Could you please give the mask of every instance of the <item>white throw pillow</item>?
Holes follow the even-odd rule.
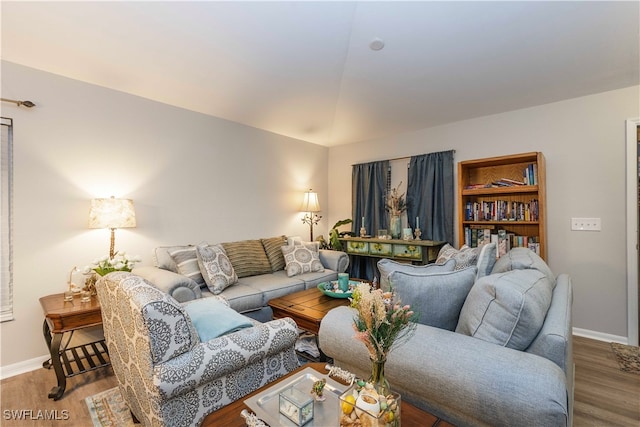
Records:
[[[311,244],[296,244],[292,245],[282,246],[282,251],[285,259],[287,275],[290,277],[305,273],[314,272],[323,272],[324,268],[319,258],[319,254],[316,249],[316,245]]]
[[[212,293],[219,294],[225,289],[238,281],[238,277],[234,270],[233,266],[230,261],[221,245],[199,245],[196,249],[198,264],[202,275],[207,286]]]

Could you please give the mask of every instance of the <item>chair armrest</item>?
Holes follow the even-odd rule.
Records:
[[[196,282],[186,276],[156,267],[148,266],[141,266],[133,269],[132,273],[143,278],[157,288],[170,295],[180,303],[200,298],[202,296],[200,287]]]
[[[253,327],[244,329],[198,344],[191,350],[166,362],[160,363],[154,366],[154,383],[162,394],[168,399],[184,392],[184,385],[188,383],[191,387],[195,388],[237,371],[258,361],[257,355],[260,354],[262,359],[268,360],[271,356],[288,351],[292,351],[292,358],[295,359],[294,347],[298,336],[296,323],[289,318],[283,318],[264,323],[259,323]]]
[[[320,260],[324,267],[328,269],[333,270],[339,273],[346,271],[349,264],[349,257],[345,252],[322,249],[319,252],[319,256]]]

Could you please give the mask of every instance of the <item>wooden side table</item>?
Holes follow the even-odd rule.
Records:
[[[43,335],[50,352],[51,359],[43,363],[43,367],[47,369],[53,367],[57,378],[57,385],[52,388],[47,397],[57,401],[63,396],[66,386],[66,378],[110,365],[110,360],[108,356],[108,350],[104,339],[69,348],[65,347],[61,349],[62,337],[66,333],[90,327],[102,325],[102,321],[100,305],[96,296],[92,297],[90,302],[82,303],[79,296],[68,302],[64,301],[64,294],[54,294],[39,298],[45,317],[43,324]]]

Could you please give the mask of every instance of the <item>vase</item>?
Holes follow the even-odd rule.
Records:
[[[388,382],[385,376],[384,367],[385,369],[386,358],[382,359],[376,359],[378,360],[371,359],[371,375],[367,382],[371,383],[376,391],[380,394],[386,396],[390,394],[391,390]]]
[[[392,215],[390,218],[390,229],[391,235],[393,239],[400,239],[401,235],[401,219],[399,215]]]

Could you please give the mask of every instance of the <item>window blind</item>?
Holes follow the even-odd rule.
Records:
[[[13,119],[1,117],[0,150],[0,251],[0,321],[4,322],[13,319],[13,305],[12,296],[13,284],[12,229],[12,196],[13,184],[12,180],[13,154]]]

